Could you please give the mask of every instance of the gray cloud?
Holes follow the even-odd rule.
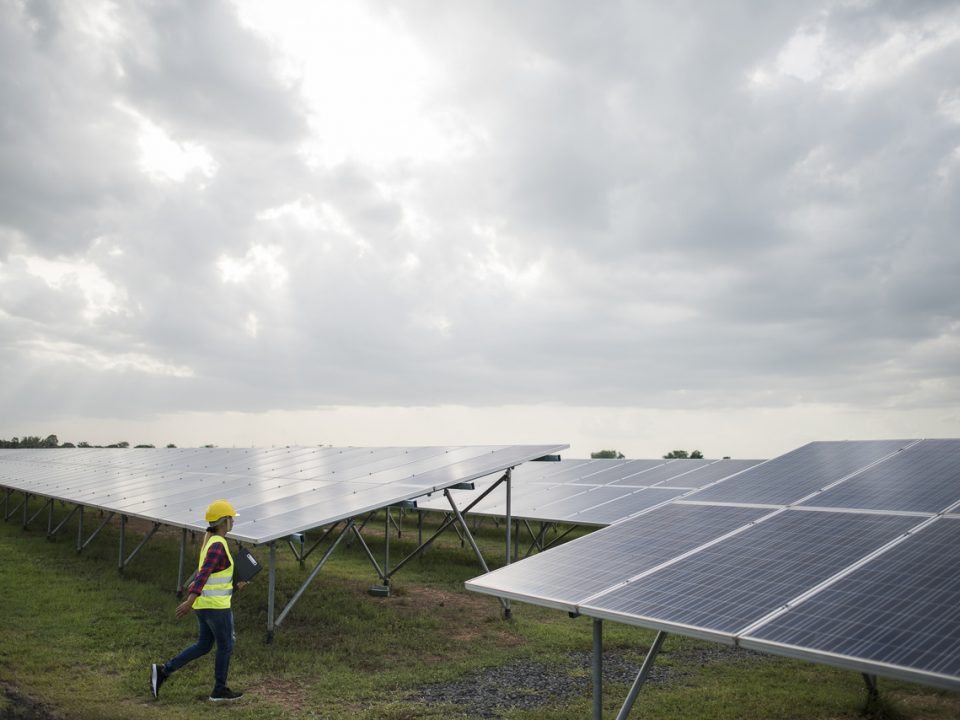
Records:
[[[77,414],[113,418],[182,411],[297,409],[325,404],[562,403],[656,407],[740,407],[821,403],[947,405],[958,396],[958,184],[960,176],[960,15],[951,3],[627,6],[572,3],[396,4],[388,15],[391,28],[414,42],[437,75],[420,107],[424,120],[442,118],[467,149],[437,156],[316,162],[302,151],[306,141],[332,142],[315,134],[304,78],[281,76],[281,48],[239,21],[232,4],[125,3],[93,18],[72,4],[6,4],[0,14],[0,400],[15,419]],[[153,178],[142,166],[144,122],[182,148],[203,147],[216,167],[175,180]],[[799,37],[815,48],[800,60],[783,54]]]

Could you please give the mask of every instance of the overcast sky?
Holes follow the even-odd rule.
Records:
[[[372,2],[0,0],[0,437],[55,434],[63,441],[244,445],[570,443],[570,458],[613,446],[633,458],[698,447],[708,456],[770,457],[814,439],[960,436],[960,2],[820,2]]]

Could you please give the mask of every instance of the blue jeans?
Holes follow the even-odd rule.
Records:
[[[174,658],[163,665],[164,671],[169,675],[188,663],[208,653],[215,643],[217,648],[215,660],[214,673],[215,680],[214,691],[226,687],[230,659],[234,643],[234,627],[232,609],[205,609],[195,610],[198,623],[198,638],[195,644],[187,648]]]

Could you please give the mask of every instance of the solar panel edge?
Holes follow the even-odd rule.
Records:
[[[906,666],[870,660],[828,651],[819,651],[775,641],[765,640],[746,635],[735,637],[737,645],[746,649],[769,653],[800,660],[817,662],[849,670],[912,682],[935,686],[945,690],[960,691],[960,678],[941,673],[919,670]]]
[[[464,582],[464,588],[470,591],[494,597],[546,607],[571,613],[577,613],[577,604],[551,597],[543,596],[537,596],[494,588],[479,583],[483,578],[492,573]],[[535,596],[536,602],[531,601]]]
[[[719,642],[730,645],[736,645],[736,637],[731,633],[649,617],[616,612],[587,604],[578,605],[576,610],[578,614],[601,620],[608,620],[624,624],[696,638],[714,642]]]

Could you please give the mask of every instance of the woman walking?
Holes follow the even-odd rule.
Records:
[[[196,576],[189,588],[187,597],[176,609],[176,616],[181,619],[194,609],[198,624],[198,637],[195,643],[167,662],[151,665],[151,693],[158,699],[160,687],[174,672],[190,662],[206,654],[216,645],[213,691],[208,699],[215,702],[237,700],[243,693],[233,691],[227,685],[229,663],[234,643],[234,628],[231,600],[234,586],[233,579],[234,562],[224,535],[231,530],[237,513],[227,500],[216,500],[207,507],[205,518],[209,524],[203,543]]]

